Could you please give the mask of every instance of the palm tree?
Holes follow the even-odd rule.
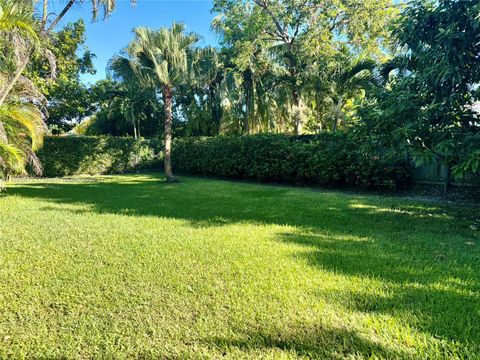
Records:
[[[147,101],[154,96],[154,90],[150,81],[140,76],[139,64],[135,60],[125,56],[118,55],[111,59],[108,66],[112,72],[115,79],[119,80],[119,86],[111,95],[121,100],[120,106],[123,108],[123,111],[128,122],[132,123],[133,127],[134,139],[140,139],[140,119],[139,114],[141,111],[140,107]]]
[[[4,103],[0,108],[0,178],[7,178],[12,174],[20,174],[24,173],[26,164],[29,163],[36,174],[40,175],[42,171],[40,163],[34,152],[42,145],[44,133],[46,129],[41,112],[33,105],[26,103],[12,101]]]
[[[22,71],[18,71],[18,67],[26,61],[30,56],[30,51],[38,48],[39,38],[36,31],[37,25],[33,16],[34,9],[31,1],[4,0],[0,0],[0,99],[0,107],[5,101],[9,93],[20,79]]]
[[[326,99],[332,103],[330,115],[332,120],[332,132],[336,132],[338,126],[344,115],[344,108],[347,101],[356,95],[361,89],[365,89],[372,84],[373,76],[373,71],[375,68],[375,61],[366,59],[353,59],[347,56],[339,61],[335,61],[332,67],[328,68],[325,75],[327,84],[327,93]]]
[[[36,49],[35,42],[31,40],[46,39],[50,33],[76,2],[81,4],[84,0],[68,0],[63,9],[56,16],[52,22],[48,25],[47,24],[49,13],[49,0],[42,0],[42,20],[39,25],[33,17],[34,10],[33,5],[34,1],[28,0],[0,0],[0,29],[11,30],[12,22],[14,28],[18,31],[31,36],[23,38],[30,40],[24,46],[23,56],[19,59],[18,64],[12,76],[7,79],[0,82],[0,106],[5,102],[7,97],[21,77],[29,62],[32,55]],[[115,8],[116,0],[90,0],[92,8],[92,20],[97,19],[99,10],[103,12],[104,17],[108,17]],[[15,24],[14,21],[21,15],[21,21]],[[131,4],[135,4],[137,0],[131,0]],[[35,34],[41,34],[40,38]],[[49,60],[53,60],[50,56]]]
[[[34,152],[41,146],[45,128],[42,114],[35,105],[41,105],[44,99],[32,83],[20,73],[13,70],[24,59],[27,48],[37,48],[39,41],[36,31],[36,24],[34,19],[32,2],[25,0],[0,0],[0,134],[0,178],[5,178],[13,174],[19,174],[25,172],[26,163],[31,163],[33,169],[37,174],[41,174],[41,166]]]
[[[162,28],[155,30],[142,27],[134,29],[135,39],[129,44],[128,52],[141,66],[140,72],[144,78],[150,79],[156,83],[162,94],[165,115],[164,128],[164,169],[167,182],[174,182],[178,181],[172,173],[171,160],[172,120],[173,96],[176,87],[187,80],[193,81],[194,68],[201,55],[199,50],[195,46],[199,39],[198,35],[194,33],[185,33],[185,25],[180,23],[173,23],[170,28]]]

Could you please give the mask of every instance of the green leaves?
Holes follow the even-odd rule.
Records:
[[[410,165],[392,153],[371,145],[362,143],[344,134],[331,134],[325,133],[319,136],[292,137],[281,135],[223,136],[208,138],[196,138],[178,139],[174,142],[173,153],[174,167],[179,171],[193,174],[212,175],[212,176],[275,182],[340,187],[349,186],[384,187],[391,188],[400,187],[408,183]]]
[[[480,99],[477,89],[480,82],[480,39],[478,14],[480,9],[480,1],[442,1],[418,0],[410,3],[400,18],[396,31],[402,53],[385,67],[383,72],[391,80],[378,104],[386,116],[378,117],[372,111],[363,118],[368,122],[377,120],[377,135],[387,139],[397,147],[408,150],[419,164],[435,158],[452,167],[456,176],[461,177],[470,174],[479,174],[477,154],[480,148],[480,131],[479,114],[475,106]]]
[[[185,25],[181,23],[173,23],[170,28],[161,28],[157,30],[141,27],[134,29],[134,39],[128,46],[127,51],[140,65],[147,74],[161,86],[167,85],[174,86],[183,81],[187,78],[191,78],[190,73],[195,52],[195,46],[199,39],[198,35],[194,33],[185,33]]]
[[[43,164],[45,177],[58,177],[85,174],[102,174],[131,172],[144,168],[159,167],[159,157],[161,142],[155,140],[145,141],[138,141],[131,138],[99,137],[84,136],[80,137],[46,137],[45,146],[39,151],[38,155]]]
[[[3,177],[10,174],[20,174],[25,172],[25,167],[27,163],[31,164],[36,173],[41,174],[41,167],[33,151],[39,149],[43,143],[43,137],[45,133],[45,127],[41,113],[32,105],[20,103],[8,103],[0,106],[0,176]]]

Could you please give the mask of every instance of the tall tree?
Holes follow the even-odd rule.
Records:
[[[85,23],[80,18],[77,22],[68,24],[60,30],[51,32],[51,38],[46,46],[54,55],[56,62],[56,77],[53,79],[49,77],[50,67],[46,60],[42,57],[34,57],[26,70],[25,75],[33,81],[47,98],[47,107],[48,113],[47,124],[52,133],[59,133],[67,131],[84,118],[92,114],[93,109],[90,90],[81,82],[80,74],[94,74],[93,58],[96,56],[86,48]]]
[[[45,128],[42,114],[34,104],[41,104],[44,99],[31,82],[20,74],[16,80],[16,84],[9,93],[1,92],[0,115],[0,179],[7,177],[12,174],[24,172],[28,162],[38,174],[42,170],[34,152],[42,143]],[[0,0],[0,84],[2,88],[12,80],[12,74],[18,62],[23,60],[23,50],[28,46],[37,47],[39,40],[35,30],[36,25],[33,16],[33,8],[31,2],[23,1]]]
[[[305,121],[304,90],[305,84],[304,73],[310,62],[314,59],[336,49],[337,45],[346,43],[354,54],[365,53],[381,56],[387,47],[386,38],[388,34],[388,24],[398,11],[393,0],[365,0],[361,1],[341,0],[247,0],[243,1],[229,0],[214,0],[214,11],[218,13],[213,25],[222,35],[224,44],[236,48],[240,58],[253,54],[260,48],[268,49],[279,71],[281,83],[289,89],[290,116],[293,121],[293,133],[301,133]]]
[[[51,32],[64,17],[75,3],[82,3],[84,0],[68,0],[63,9],[58,14],[50,13],[48,0],[42,0],[42,19],[40,23],[35,25],[31,30],[39,34],[44,40],[48,40]],[[13,74],[5,82],[0,84],[0,106],[4,103],[7,97],[21,77],[30,61],[34,50],[33,44],[30,44],[25,47],[22,58],[19,62],[17,67]],[[97,19],[99,11],[103,12],[104,17],[108,17],[115,8],[116,0],[90,0],[92,8],[92,18],[93,20]],[[2,0],[6,4],[11,3],[19,5],[33,7],[31,0]],[[55,15],[54,20],[50,23],[48,23],[48,18],[51,14]],[[136,4],[136,0],[131,0],[132,4]],[[1,17],[5,17],[3,13]]]
[[[457,176],[462,176],[467,173],[480,173],[480,129],[478,105],[480,101],[480,31],[480,1],[418,0],[411,3],[401,16],[396,33],[402,53],[386,68],[390,74],[390,82],[378,99],[369,109],[364,117],[369,132],[374,133],[413,155],[417,163],[424,163],[436,158],[451,167]]]
[[[186,81],[194,82],[194,69],[199,57],[199,51],[195,46],[199,39],[198,35],[194,33],[185,33],[185,26],[180,23],[173,23],[170,28],[162,28],[155,30],[142,27],[134,29],[134,39],[128,47],[128,52],[140,65],[140,74],[156,83],[162,94],[165,115],[164,126],[164,169],[167,182],[175,182],[179,180],[173,175],[171,163],[172,117],[174,93],[177,87]]]

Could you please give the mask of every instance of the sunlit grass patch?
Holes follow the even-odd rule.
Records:
[[[89,358],[94,357],[134,358],[144,357],[255,358],[479,358],[480,349],[480,237],[470,229],[470,217],[458,216],[455,208],[387,197],[360,195],[190,178],[183,178],[180,184],[167,185],[155,174],[96,177],[94,181],[77,178],[66,181],[44,179],[13,184],[0,200],[0,354],[13,357]]]

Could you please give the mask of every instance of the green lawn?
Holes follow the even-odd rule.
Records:
[[[10,186],[7,195],[0,195],[0,356],[47,358],[291,358],[412,358],[425,359],[480,358],[480,232],[471,229],[478,208],[462,208],[398,198],[190,178],[183,178],[181,183],[172,185],[161,182],[158,174],[29,181]]]

